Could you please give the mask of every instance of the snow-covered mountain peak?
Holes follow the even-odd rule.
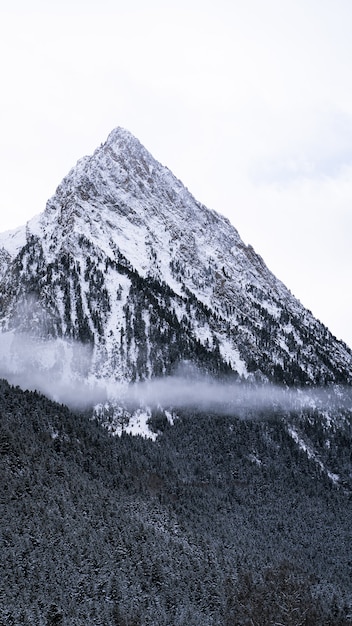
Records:
[[[278,382],[292,383],[337,382],[352,379],[352,355],[348,348],[339,342],[303,307],[271,272],[253,248],[244,244],[236,230],[227,219],[199,203],[167,167],[162,165],[126,130],[117,127],[94,153],[79,160],[58,187],[43,213],[17,232],[0,238],[4,251],[0,257],[0,279],[1,325],[4,330],[14,329],[19,322],[21,330],[77,339],[93,346],[90,376],[115,380],[135,380],[167,373],[181,359],[193,360],[213,371],[234,371],[245,377],[253,374]],[[38,319],[45,320],[43,328],[38,328]],[[29,300],[34,306],[21,305]]]
[[[204,265],[204,251],[207,257],[207,249],[198,254],[198,243],[202,248],[205,240],[213,240],[216,249],[224,249],[225,255],[240,242],[238,234],[225,218],[199,204],[190,193],[170,171],[155,160],[149,152],[127,130],[116,128],[109,136],[106,142],[97,149],[92,156],[81,159],[60,184],[54,196],[48,201],[44,218],[46,235],[50,232],[51,247],[55,236],[61,247],[74,239],[74,233],[92,238],[96,246],[103,249],[111,258],[115,257],[116,244],[136,270],[144,275],[153,275],[168,282],[170,278],[170,262],[174,257],[187,264],[189,255],[199,259],[196,265]]]
[[[150,155],[144,147],[140,142],[131,132],[124,128],[121,127],[117,127],[111,131],[104,145],[106,147],[108,147],[115,152],[113,153],[117,156],[120,154],[126,153],[140,155],[143,153]]]

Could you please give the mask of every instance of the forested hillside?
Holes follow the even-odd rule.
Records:
[[[303,416],[262,415],[260,421],[182,411],[171,427],[164,415],[154,412],[150,426],[159,433],[156,441],[125,435],[114,439],[87,414],[76,414],[36,393],[22,391],[0,382],[1,543],[0,622],[2,626],[25,624],[38,626],[98,624],[102,626],[230,626],[268,624],[339,626],[351,623],[352,576],[351,537],[352,501],[348,477],[351,460],[351,427],[347,412],[343,415],[344,429],[329,432],[332,468],[345,477],[344,484],[334,482],[325,470],[330,458],[325,436],[313,411]],[[320,463],[294,442],[288,430],[294,427],[303,439],[309,437],[308,423],[315,434]],[[341,455],[336,458],[333,446],[338,446]]]

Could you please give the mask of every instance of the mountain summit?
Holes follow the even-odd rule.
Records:
[[[118,127],[92,155],[82,158],[63,180],[43,212],[24,227],[0,236],[0,323],[3,334],[19,333],[53,341],[74,340],[87,347],[89,355],[85,360],[84,376],[92,381],[137,381],[168,374],[183,360],[192,361],[209,373],[232,373],[240,377],[293,385],[348,383],[352,381],[352,353],[345,344],[336,340],[269,270],[253,248],[244,244],[236,230],[227,219],[199,203],[171,172],[155,160],[133,135]]]

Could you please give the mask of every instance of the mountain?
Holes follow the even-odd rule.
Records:
[[[0,235],[0,375],[24,390],[0,380],[0,491],[3,576],[0,582],[0,625],[34,624],[42,626],[94,624],[118,626],[238,626],[279,624],[313,626],[346,626],[352,622],[351,550],[352,464],[352,351],[315,318],[269,270],[258,254],[244,243],[228,220],[198,203],[169,170],[158,163],[129,132],[117,128],[92,156],[81,159],[59,186],[43,212],[21,228]],[[59,404],[29,389],[42,390]]]
[[[171,172],[157,162],[129,132],[117,127],[93,154],[80,160],[64,179],[42,213],[24,227],[0,236],[0,323],[3,332],[29,333],[31,337],[76,340],[92,349],[83,374],[93,380],[128,381],[141,380],[170,373],[177,362],[190,359],[212,372],[233,372],[244,378],[252,377],[292,385],[350,383],[352,378],[352,352],[346,345],[336,340],[325,326],[318,322],[271,272],[251,246],[246,246],[228,220],[200,204]]]

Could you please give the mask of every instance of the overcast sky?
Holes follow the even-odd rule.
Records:
[[[161,163],[168,166],[201,203],[227,216],[247,244],[251,244],[271,269],[334,334],[352,346],[352,298],[351,289],[352,251],[352,0],[147,0],[19,0],[1,3],[0,18],[1,89],[0,111],[1,141],[0,232],[20,225],[41,211],[63,177],[81,156],[92,153],[116,125],[129,129]]]

